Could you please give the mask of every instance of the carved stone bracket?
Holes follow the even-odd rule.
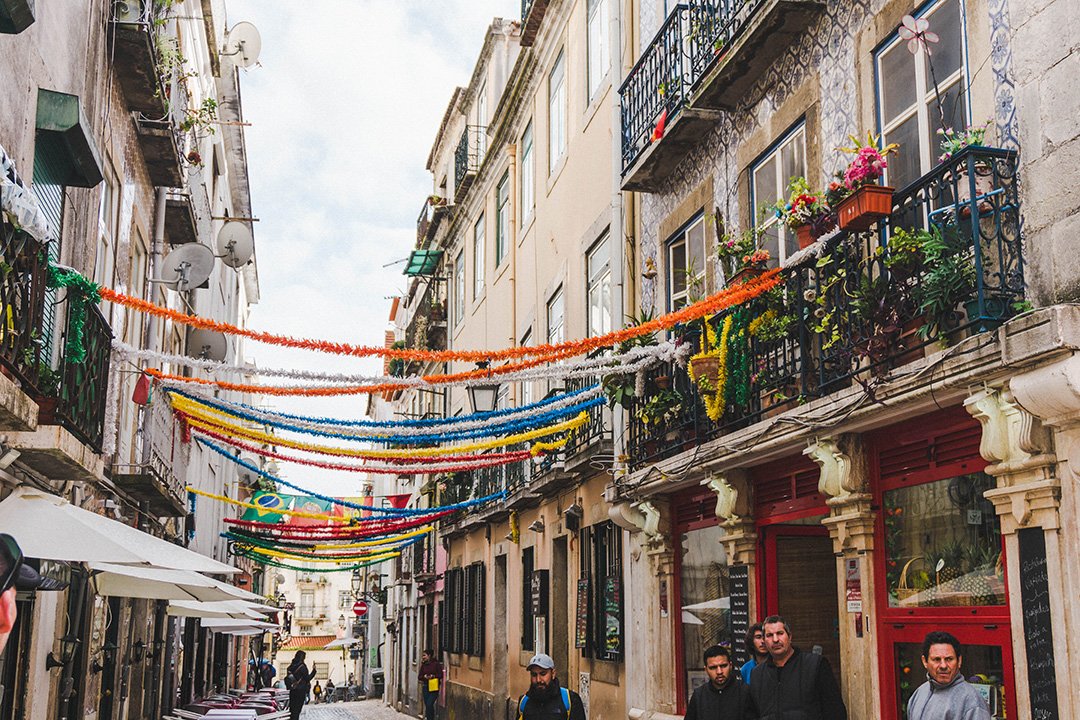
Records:
[[[868,494],[856,493],[837,498],[831,498],[826,501],[831,510],[830,515],[821,521],[828,529],[833,540],[835,552],[844,554],[865,553],[873,550],[874,542],[875,516],[871,508],[872,496]]]
[[[725,533],[719,540],[725,550],[728,563],[736,563],[751,564],[755,562],[757,538],[749,507],[749,481],[745,471],[735,469],[711,475],[701,483],[718,495],[715,513]]]
[[[852,472],[852,458],[842,445],[851,438],[815,438],[803,452],[820,467],[819,492],[829,498],[841,499],[861,489],[863,479],[855,476]]]

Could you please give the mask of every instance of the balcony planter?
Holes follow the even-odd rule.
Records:
[[[841,229],[850,232],[861,232],[869,229],[880,220],[886,217],[891,213],[893,188],[879,185],[864,185],[856,190],[837,205],[836,210],[839,224]]]
[[[765,269],[757,267],[745,267],[734,274],[726,283],[726,287],[735,287],[746,283],[761,276],[765,273]]]
[[[701,355],[690,358],[692,376],[701,394],[715,394],[719,381],[721,361],[719,355]]]
[[[972,332],[981,332],[996,329],[1011,315],[1010,311],[1013,300],[1009,298],[995,295],[986,295],[984,299],[984,313],[980,314],[978,297],[974,298],[963,303],[968,322],[973,324],[978,323],[978,328],[973,328]]]
[[[812,224],[805,224],[797,227],[795,231],[798,243],[800,249],[804,249],[813,243],[818,239],[814,236]]]

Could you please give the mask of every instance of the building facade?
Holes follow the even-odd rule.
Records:
[[[46,262],[70,268],[102,286],[138,298],[242,326],[259,293],[255,259],[235,270],[217,262],[203,287],[183,285],[168,255],[191,243],[212,247],[225,217],[251,218],[237,69],[218,55],[226,32],[224,2],[38,3],[13,1],[0,8],[0,62],[4,67],[0,136],[4,166],[3,251],[6,269],[2,304],[8,321],[1,361],[6,455],[0,494],[32,488],[222,562],[227,560],[221,509],[195,505],[186,485],[239,498],[247,493],[232,463],[183,442],[163,396],[147,393],[142,367],[162,365],[132,353],[202,356],[204,340],[192,339],[183,327],[107,303],[91,304],[80,314],[77,290],[46,286]],[[180,698],[246,683],[247,640],[203,629],[197,619],[172,617],[161,600],[100,594],[89,565],[62,557],[40,560],[42,572],[71,583],[65,592],[19,593],[17,624],[0,664],[5,691],[0,711],[4,718],[84,717],[119,718],[159,717]],[[224,578],[241,591],[261,591],[255,567],[246,566]],[[222,359],[237,363],[243,346],[230,341]]]

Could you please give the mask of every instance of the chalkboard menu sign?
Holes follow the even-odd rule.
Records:
[[[748,566],[744,565],[737,565],[729,567],[729,585],[730,617],[734,664],[739,667],[749,660],[745,647],[744,639],[750,626],[750,608]]]
[[[1021,602],[1027,659],[1031,717],[1036,720],[1056,720],[1060,717],[1057,703],[1056,674],[1051,618],[1046,551],[1044,530],[1040,527],[1022,529],[1018,531]]]
[[[575,648],[580,649],[586,648],[588,644],[589,597],[589,578],[581,578],[578,580],[577,591],[576,622],[575,627]]]

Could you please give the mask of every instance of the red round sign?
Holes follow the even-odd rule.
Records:
[[[352,609],[354,613],[358,618],[366,614],[368,610],[368,605],[364,600],[359,600],[354,603]]]

